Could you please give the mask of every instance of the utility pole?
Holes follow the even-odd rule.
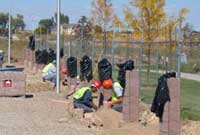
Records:
[[[10,64],[10,60],[11,56],[10,57],[11,53],[11,5],[9,8],[9,25],[8,32],[9,30],[8,35],[8,39],[9,37],[8,42],[8,64]]]
[[[62,0],[57,0],[57,51],[56,55],[57,53],[56,60],[56,91],[58,95],[60,91],[60,9],[61,3],[60,1]]]
[[[177,78],[181,78],[181,53],[182,39],[182,35],[181,26],[178,31],[178,35],[177,48]]]

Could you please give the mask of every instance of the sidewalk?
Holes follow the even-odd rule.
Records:
[[[198,81],[200,82],[200,74],[195,73],[197,74],[185,73],[181,72],[181,78],[187,79],[191,80]],[[166,71],[159,70],[159,73],[164,74],[165,72]],[[151,70],[149,71],[154,73],[157,71],[153,70]],[[145,70],[141,70],[145,72],[147,71]]]

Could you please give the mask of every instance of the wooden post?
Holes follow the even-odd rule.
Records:
[[[173,78],[168,80],[168,84],[170,96],[171,101],[166,103],[164,110],[163,117],[163,122],[160,123],[160,135],[180,135],[181,124],[180,123],[180,80],[175,78]]]
[[[125,122],[138,122],[139,118],[139,80],[140,82],[139,76],[139,72],[137,71],[127,71],[126,76],[126,86],[123,101],[123,118]]]

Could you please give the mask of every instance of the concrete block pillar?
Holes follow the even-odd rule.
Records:
[[[28,48],[24,49],[24,66],[27,67],[28,67],[28,60],[29,62],[28,58],[29,54],[29,50],[27,49]]]
[[[139,83],[140,79],[139,78],[139,72],[137,71],[127,71],[126,76],[126,86],[123,101],[123,120],[126,122],[138,122],[139,118]]]
[[[81,86],[79,87],[86,87],[90,86],[90,83],[86,80],[82,81],[81,81],[79,85]]]
[[[74,91],[76,87],[77,83],[77,79],[75,78],[68,77],[67,81],[68,79],[68,90],[70,91]]]
[[[160,123],[160,135],[180,135],[181,124],[180,121],[180,80],[175,78],[173,78],[168,80],[168,84],[170,96],[171,101],[166,103],[164,110],[163,117],[163,122]]]
[[[112,89],[103,89],[102,87],[102,93],[104,97],[104,101],[108,101],[110,98],[112,93]]]

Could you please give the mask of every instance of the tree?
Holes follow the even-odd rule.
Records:
[[[2,29],[6,29],[6,28],[8,21],[8,14],[2,13],[0,13],[0,28]]]
[[[107,37],[107,32],[106,32],[109,27],[110,24],[113,18],[113,10],[112,5],[110,0],[94,0],[92,3],[92,17],[91,17],[93,21],[94,25],[97,25],[101,27],[102,28],[103,28],[103,53],[105,56],[106,51]]]
[[[179,29],[182,29],[182,25],[185,20],[185,15],[190,12],[189,11],[187,8],[183,8],[179,11],[178,18],[177,22],[179,23]]]
[[[24,18],[23,15],[17,14],[16,17],[11,16],[11,28],[14,33],[16,30],[24,30],[25,26]],[[8,33],[8,28],[9,14],[1,13],[0,14],[0,33],[6,35],[8,35],[5,33]]]
[[[112,26],[116,28],[118,28],[118,31],[123,25],[123,24],[119,17],[116,15],[114,15],[113,22]]]
[[[91,49],[85,48],[88,46],[89,48],[88,43],[89,45],[89,41],[91,41],[92,36],[92,32],[91,34],[93,27],[91,23],[86,16],[82,16],[79,20],[77,24],[73,29],[75,33],[76,39],[76,40],[80,41],[80,43],[82,50],[81,52],[88,54],[86,52],[90,50]]]
[[[43,19],[39,21],[39,25],[42,27],[46,27],[47,31],[47,33],[50,33],[51,32],[51,28],[54,24],[54,22],[53,18],[49,19]]]
[[[8,32],[7,30],[8,18],[8,14],[2,13],[0,13],[0,34],[6,36]]]
[[[43,26],[36,28],[34,32],[36,34],[46,34],[47,32],[47,27]]]
[[[160,34],[160,28],[165,20],[166,16],[165,12],[164,11],[165,0],[132,0],[131,3],[132,7],[138,9],[138,15],[140,16],[137,16],[132,13],[132,9],[131,7],[125,8],[125,19],[129,27],[133,28],[135,33],[139,34],[141,35],[143,30],[144,40],[148,42],[147,50],[148,60],[147,77],[149,81],[149,76],[151,61],[150,62],[151,54],[151,42],[158,38]]]
[[[16,18],[12,17],[12,22],[11,20],[12,28],[15,32],[15,30],[21,30],[19,29],[24,30],[25,26],[24,18],[23,15],[17,14]]]
[[[69,17],[68,16],[61,13],[60,18],[60,24],[69,24]],[[56,24],[57,21],[57,14],[56,12],[54,16],[55,22]]]

